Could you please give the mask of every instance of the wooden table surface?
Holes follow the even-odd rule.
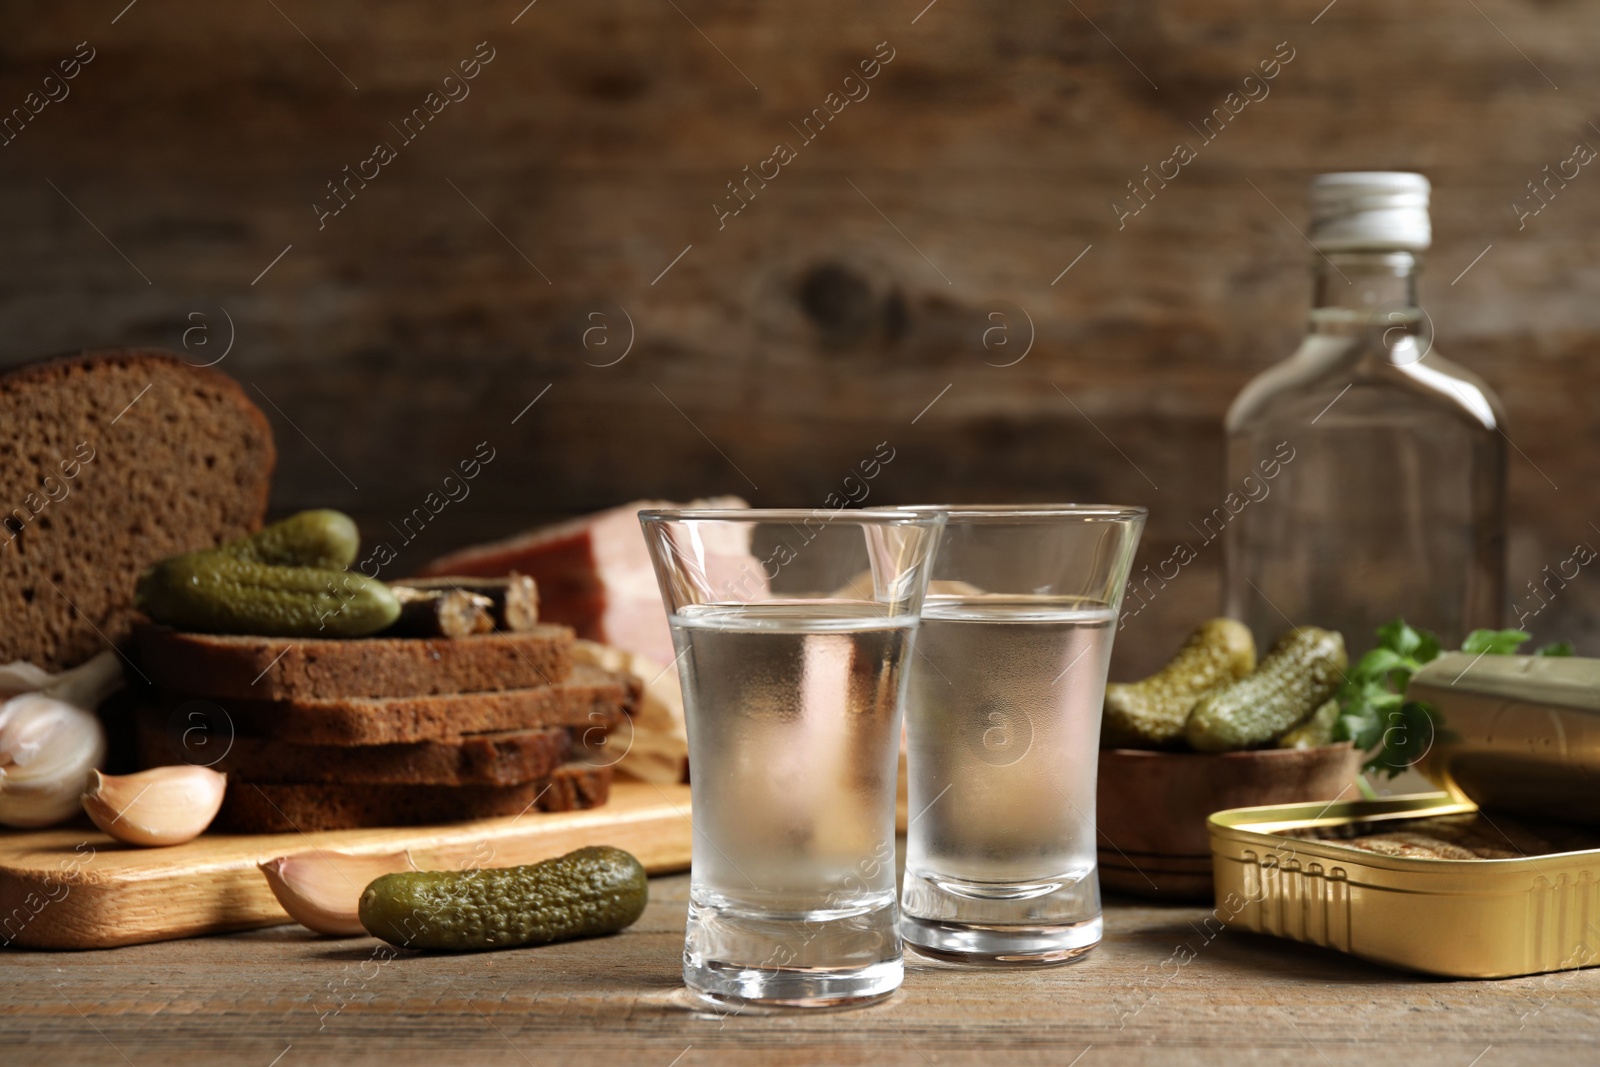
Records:
[[[295,925],[193,940],[78,953],[0,952],[0,1061],[8,1065],[170,1064],[233,1063],[295,1067],[304,1064],[634,1064],[681,1067],[715,1063],[920,1065],[1007,1064],[1326,1064],[1332,1067],[1396,1063],[1464,1067],[1593,1062],[1600,1037],[1600,970],[1488,982],[1432,980],[1394,972],[1326,951],[1227,930],[1208,943],[1194,926],[1209,909],[1111,900],[1106,910],[1107,939],[1087,959],[1069,966],[1027,971],[965,968],[908,955],[905,986],[887,1003],[857,1011],[720,1017],[690,1008],[680,988],[680,959],[689,879],[682,875],[653,879],[651,904],[641,922],[620,936],[529,950],[457,956],[374,956],[375,940],[324,940]],[[1180,967],[1173,952],[1184,943],[1196,956]]]

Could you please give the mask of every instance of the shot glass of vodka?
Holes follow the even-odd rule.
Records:
[[[1044,964],[1076,959],[1100,941],[1102,923],[1096,859],[1096,776],[1103,695],[1122,594],[1147,513],[1139,507],[1031,505],[1018,507],[951,507],[922,611],[922,629],[911,664],[907,710],[909,819],[900,927],[905,940],[923,954],[974,962]]]
[[[895,891],[895,804],[903,706],[929,567],[945,518],[938,511],[646,510],[641,516],[678,654],[690,753],[693,835],[691,883],[683,972],[685,984],[700,1000],[723,1006],[831,1007],[873,1002],[900,987],[903,971]]]

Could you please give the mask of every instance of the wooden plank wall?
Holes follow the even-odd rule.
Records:
[[[1595,504],[1600,175],[1584,170],[1533,216],[1526,186],[1585,144],[1600,146],[1596,67],[1600,22],[1577,0],[1338,0],[980,4],[965,0],[759,4],[749,0],[502,0],[453,4],[97,0],[90,4],[12,3],[0,16],[0,109],[57,95],[0,145],[0,362],[96,344],[159,342],[223,361],[272,416],[283,454],[274,507],[341,506],[379,534],[487,440],[496,458],[412,547],[417,561],[472,538],[637,497],[740,492],[759,505],[818,505],[885,440],[896,457],[872,484],[870,501],[1095,499],[1149,504],[1154,515],[1142,557],[1159,560],[1220,497],[1220,417],[1236,390],[1295,343],[1308,293],[1304,183],[1321,169],[1417,168],[1435,180],[1435,243],[1424,293],[1443,350],[1486,376],[1508,403],[1512,441],[1512,587],[1600,538]],[[1208,549],[1119,643],[1120,674],[1153,664],[1216,597],[1218,554]],[[1118,220],[1117,199],[1275,55],[1277,75],[1139,214]],[[1600,654],[1600,576],[1583,573],[1533,623]],[[70,81],[43,81],[83,41],[94,55]]]

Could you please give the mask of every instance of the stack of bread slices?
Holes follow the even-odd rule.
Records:
[[[628,721],[641,693],[635,678],[573,662],[573,633],[565,627],[537,623],[519,632],[500,631],[456,637],[381,637],[335,640],[193,634],[151,625],[138,630],[139,666],[157,693],[138,713],[139,751],[143,765],[201,764],[229,774],[229,784],[216,829],[242,833],[303,831],[424,824],[595,807],[607,800],[612,774],[605,737]]]
[[[237,383],[218,371],[194,366],[178,353],[132,348],[84,351],[0,374],[0,420],[10,444],[0,442],[0,598],[8,624],[0,627],[0,663],[17,661],[54,671],[79,665],[110,644],[129,660],[129,689],[104,718],[112,730],[110,762],[124,767],[135,749],[142,765],[198,764],[230,774],[218,830],[271,832],[424,824],[598,806],[608,798],[613,760],[631,746],[606,736],[631,722],[642,688],[632,675],[576,663],[573,630],[538,622],[538,592],[531,578],[459,576],[394,584],[403,611],[389,637],[309,639],[187,633],[142,622],[133,600],[137,576],[161,559],[230,542],[260,528],[267,510],[275,453],[269,422]]]

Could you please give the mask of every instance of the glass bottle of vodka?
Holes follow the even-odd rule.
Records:
[[[1226,414],[1227,453],[1224,518],[1225,612],[1250,626],[1262,651],[1293,624],[1341,630],[1353,656],[1375,645],[1374,629],[1398,616],[1437,633],[1453,648],[1471,628],[1499,626],[1504,598],[1504,507],[1506,459],[1503,406],[1485,382],[1433,349],[1433,322],[1416,298],[1416,278],[1431,237],[1427,180],[1419,174],[1372,172],[1321,175],[1311,185],[1315,286],[1308,333],[1295,353],[1249,382]]]

